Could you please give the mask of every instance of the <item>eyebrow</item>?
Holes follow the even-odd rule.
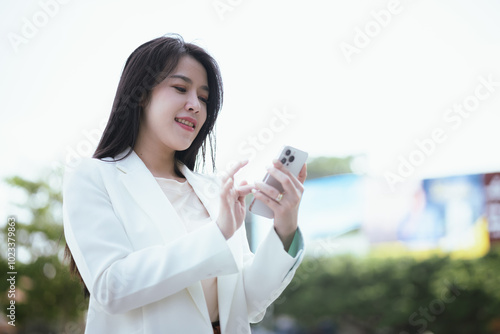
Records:
[[[189,78],[183,75],[171,75],[170,78],[178,78],[184,81],[189,84],[193,84],[193,81]],[[205,85],[204,85],[200,87],[200,88],[208,92],[209,92],[209,87]]]

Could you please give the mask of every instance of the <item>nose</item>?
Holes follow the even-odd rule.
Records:
[[[199,112],[201,108],[201,104],[198,97],[196,93],[194,93],[188,95],[188,98],[185,106],[186,110],[191,111],[195,113],[197,113]]]

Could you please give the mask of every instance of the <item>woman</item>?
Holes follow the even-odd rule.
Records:
[[[261,321],[267,307],[277,298],[291,280],[303,256],[303,240],[297,225],[297,214],[306,174],[305,164],[297,178],[287,172],[277,160],[268,171],[282,183],[286,193],[281,197],[276,189],[259,182],[252,186],[243,181],[238,187],[234,183],[234,176],[247,162],[238,163],[220,179],[194,172],[195,166],[205,162],[207,142],[212,144],[212,133],[222,102],[222,82],[217,64],[204,50],[177,37],[160,37],[142,45],[129,56],[122,74],[109,120],[93,158],[82,161],[75,169],[65,175],[63,195],[64,227],[71,267],[81,278],[90,297],[85,333],[250,333],[249,323]],[[250,192],[270,206],[275,215],[274,223],[254,255],[250,252],[243,223],[245,215],[245,198]]]

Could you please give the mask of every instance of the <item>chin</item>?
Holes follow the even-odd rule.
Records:
[[[193,142],[188,142],[190,143],[185,143],[177,145],[176,145],[173,147],[175,151],[184,151],[190,148]]]

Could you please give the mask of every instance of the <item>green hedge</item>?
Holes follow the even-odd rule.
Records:
[[[442,334],[467,334],[496,333],[493,327],[500,317],[500,250],[491,250],[485,257],[472,260],[454,260],[447,257],[436,257],[421,261],[409,258],[391,259],[354,258],[349,256],[317,259],[306,258],[299,268],[293,281],[274,305],[275,315],[289,315],[296,319],[302,327],[311,330],[326,320],[334,323],[341,334],[343,328],[355,328],[361,333],[382,333],[386,334],[419,333],[426,331]]]

